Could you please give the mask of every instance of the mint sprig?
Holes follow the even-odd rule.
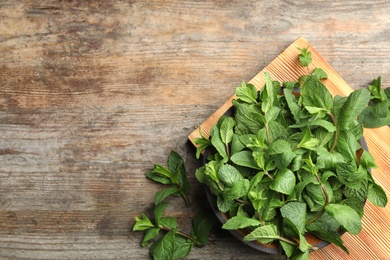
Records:
[[[189,206],[189,202],[186,196],[191,192],[184,165],[184,161],[180,155],[172,150],[168,156],[167,168],[160,165],[154,165],[154,169],[146,173],[146,176],[156,182],[171,186],[155,193],[154,202],[153,218],[142,212],[141,217],[135,217],[135,222],[132,231],[143,231],[144,235],[140,246],[145,247],[149,246],[149,253],[152,258],[158,260],[168,260],[181,259],[187,256],[190,252],[193,246],[202,247],[207,243],[211,230],[215,223],[215,219],[206,213],[200,212],[192,219],[192,228],[189,234],[180,231],[177,221],[174,217],[166,216],[166,210],[170,203],[163,200],[170,196],[181,196],[184,200],[186,205]]]

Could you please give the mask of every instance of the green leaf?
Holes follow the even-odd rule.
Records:
[[[346,205],[334,204],[330,204],[325,207],[326,212],[332,216],[349,232],[354,235],[356,235],[361,231],[362,227],[361,219],[360,218],[357,212],[355,211],[350,207]]]
[[[284,92],[284,96],[285,98],[290,111],[294,118],[295,122],[300,122],[301,118],[300,119],[301,111],[301,110],[298,104],[298,102],[295,95],[293,94],[293,90],[291,89],[286,88],[282,91]]]
[[[154,226],[150,219],[143,213],[142,214],[141,218],[135,217],[136,222],[134,226],[133,227],[133,231],[141,231],[146,230],[150,228],[154,227]]]
[[[162,228],[162,227],[171,229],[175,229],[177,226],[177,222],[175,218],[171,217],[161,217],[158,221],[158,226]]]
[[[241,151],[231,156],[231,161],[238,165],[247,167],[260,170],[260,169],[253,157],[251,151]]]
[[[306,127],[302,132],[302,140],[299,142],[298,147],[301,148],[312,149],[316,149],[318,145],[319,141],[319,140],[313,137],[311,131],[309,127]]]
[[[381,186],[380,186],[375,183],[373,183],[369,185],[368,194],[368,200],[374,204],[374,205],[382,207],[385,207],[388,201],[387,198],[386,194]]]
[[[231,146],[231,155],[233,155],[238,152],[242,151],[245,147],[243,143],[240,140],[240,136],[237,134],[233,134]]]
[[[176,187],[168,187],[170,188],[165,188],[155,193],[154,199],[154,203],[157,205],[158,204],[164,200],[169,196],[177,193],[179,189]]]
[[[201,137],[199,138],[194,138],[194,143],[197,147],[196,154],[196,159],[199,159],[201,154],[207,147],[211,146],[211,141],[203,135],[201,126],[200,128],[199,126],[199,133]]]
[[[176,185],[178,189],[177,194],[173,193],[168,194],[170,195],[173,194],[182,196],[186,204],[188,205],[188,201],[186,197],[190,190],[190,186],[187,178],[185,166],[183,158],[176,152],[172,150],[168,156],[168,168],[171,173],[171,178],[172,182]],[[166,190],[160,194],[156,197],[155,198],[158,202],[166,198],[163,197],[158,197],[161,195],[165,195],[170,192],[172,192],[170,190]]]
[[[307,193],[303,195],[303,196],[309,207],[311,211],[320,211],[323,207],[325,204],[326,199],[323,191],[320,184],[316,184],[310,183],[306,185],[305,189]]]
[[[357,169],[355,165],[347,163],[341,163],[337,165],[336,169],[337,175],[339,180],[348,187],[358,189],[362,187],[363,183],[362,181],[366,179],[367,178],[367,174],[366,169],[362,168]]]
[[[343,192],[347,199],[348,198],[354,198],[359,199],[362,204],[364,203],[368,195],[368,182],[369,181],[363,180],[361,186],[357,188],[354,188],[346,186]]]
[[[159,235],[160,229],[160,228],[153,227],[146,230],[143,238],[141,244],[142,247],[146,247],[148,245],[149,241],[153,239]]]
[[[294,174],[291,170],[287,169],[283,169],[285,170],[280,170],[277,172],[275,177],[273,181],[270,186],[271,189],[278,192],[289,195],[293,193],[296,183],[296,178]]]
[[[312,60],[311,56],[311,52],[309,50],[308,52],[309,46],[306,48],[298,48],[299,52],[300,50],[300,54],[298,54],[298,56],[300,63],[303,67],[307,67],[311,62]]]
[[[282,245],[283,250],[288,258],[289,260],[296,248],[296,246],[294,245],[290,245],[292,244],[282,241],[280,241],[281,247]]]
[[[360,148],[358,143],[355,139],[354,135],[350,132],[345,130],[339,133],[337,147],[337,151],[345,158],[346,162],[356,163],[356,151]]]
[[[193,246],[193,243],[186,241],[188,240],[184,238],[177,235],[174,238],[174,250],[172,259],[182,259],[188,256]]]
[[[230,199],[225,199],[223,195],[222,194],[217,196],[217,207],[220,211],[225,213],[229,211],[231,206],[234,204],[234,200]]]
[[[245,82],[242,82],[241,87],[236,88],[235,95],[241,100],[247,103],[256,103],[256,99],[258,98],[258,93],[256,87],[252,84],[245,84]]]
[[[381,109],[381,107],[378,108],[377,106],[382,106],[378,104],[374,105],[368,106],[362,111],[358,117],[358,121],[366,128],[376,128],[388,125],[390,125],[390,112],[388,109],[387,112],[387,116],[383,117],[378,116],[378,109]],[[384,112],[380,112],[380,114],[382,113]]]
[[[185,258],[189,253],[193,247],[193,243],[188,241],[184,238],[176,234],[177,230],[171,230],[165,235],[156,241],[150,248],[150,255],[155,259],[162,259],[160,260],[168,259],[172,259],[172,260]]]
[[[276,121],[270,121],[269,123],[268,121],[269,135],[269,142],[272,142],[280,138],[286,139],[289,134],[287,128],[287,127]]]
[[[235,167],[228,164],[225,164],[219,169],[218,176],[220,180],[221,181],[229,187],[231,187],[236,183],[242,180],[243,180],[243,178],[241,174]]]
[[[262,109],[265,114],[269,113],[272,107],[274,107],[274,103],[276,98],[276,95],[274,90],[274,86],[272,81],[268,72],[266,72],[264,73],[265,77],[265,82],[266,80],[265,88],[262,89],[263,93],[263,98]]]
[[[235,183],[234,183],[232,187],[225,187],[224,190],[222,194],[226,200],[231,200],[240,198],[247,194],[249,187],[249,180],[247,179],[243,179],[239,181]]]
[[[290,202],[286,204],[280,209],[283,217],[284,218],[288,219],[292,222],[294,223],[300,234],[304,234],[305,232],[305,228],[307,219],[306,208],[306,203],[294,202]]]
[[[228,157],[225,144],[222,141],[220,136],[220,132],[217,126],[218,125],[214,125],[211,130],[211,142],[218,152],[224,159],[228,159]]]
[[[249,227],[256,227],[262,224],[261,223],[259,220],[251,218],[240,216],[235,216],[233,217],[228,219],[222,227],[223,229],[232,230],[241,229]]]
[[[342,107],[338,119],[337,117],[338,126],[340,130],[348,129],[348,127],[353,120],[357,118],[357,117],[367,105],[370,99],[370,92],[366,89],[360,89],[352,92],[348,97],[346,101]]]
[[[350,207],[355,210],[358,214],[360,218],[362,218],[364,213],[363,206],[364,208],[364,204],[357,198],[347,198],[342,201],[341,204],[346,205]]]
[[[237,100],[232,100],[235,110],[235,116],[236,124],[237,124],[236,128],[238,128],[242,134],[257,133],[260,129],[264,127],[265,121],[265,117],[263,116],[256,105],[250,105],[240,102]]]
[[[175,151],[171,151],[168,156],[168,168],[171,173],[181,172],[185,172],[184,161],[180,155],[176,152]]]
[[[169,204],[168,202],[161,202],[159,203],[155,206],[154,211],[153,210],[155,220],[158,221],[162,216],[165,210]]]
[[[277,230],[277,226],[273,224],[268,224],[270,225],[265,225],[257,228],[254,230],[249,234],[244,237],[244,241],[253,241],[255,240],[260,242],[266,244],[270,243],[280,238],[279,234]]]
[[[314,68],[313,72],[312,70],[312,75],[319,79],[326,79],[328,77],[326,73],[323,69],[319,68]]]
[[[233,135],[233,129],[236,124],[236,123],[232,117],[226,117],[221,124],[220,130],[220,134],[222,142],[226,145],[230,143],[232,141]]]
[[[349,254],[349,252],[347,248],[344,245],[343,241],[340,236],[339,233],[333,230],[328,230],[326,227],[326,223],[322,224],[324,225],[319,225],[315,226],[319,229],[313,230],[311,230],[313,233],[321,239],[330,243],[332,243],[339,247],[348,254]]]
[[[164,184],[172,184],[171,178],[171,173],[165,168],[161,166],[156,165],[154,170],[149,171],[146,173],[146,177],[156,182]]]
[[[332,96],[326,87],[319,80],[314,77],[308,77],[304,84],[302,85],[301,94],[301,98],[302,102],[306,109],[310,108],[311,112],[317,113],[321,111],[328,112],[332,109],[333,105],[333,100]],[[318,109],[318,111],[313,111],[314,108]]]
[[[195,238],[197,242],[196,246],[202,246],[206,244],[209,238],[211,230],[216,223],[216,219],[209,214],[201,212],[202,213],[199,213],[193,218],[192,223],[192,229],[190,233],[191,236]]]
[[[277,154],[282,154],[286,152],[291,151],[291,149],[290,145],[286,140],[278,139],[271,143],[269,147],[268,153],[272,155]]]
[[[332,152],[334,153],[329,152],[327,148],[322,147],[318,147],[316,150],[317,154],[319,155],[317,159],[317,164],[316,164],[320,169],[327,170],[334,170],[337,166],[337,165],[341,163],[345,163],[344,157],[339,153],[337,152]]]
[[[373,99],[381,100],[382,101],[386,99],[387,97],[384,89],[382,89],[381,84],[381,77],[377,77],[379,78],[375,79],[369,84],[368,89],[370,92],[372,100]]]

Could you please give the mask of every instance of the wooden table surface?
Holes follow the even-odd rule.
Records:
[[[2,0],[0,4],[0,259],[149,259],[148,250],[139,246],[143,233],[131,231],[135,217],[151,209],[154,193],[162,187],[145,178],[145,174],[156,163],[164,165],[171,149],[179,152],[185,160],[192,191],[190,196],[191,206],[187,209],[179,199],[170,199],[169,214],[178,218],[180,226],[186,227],[196,211],[208,209],[202,186],[195,179],[193,173],[201,163],[195,159],[195,150],[187,136],[229,98],[240,83],[251,79],[299,36],[304,36],[352,88],[357,89],[365,86],[373,79],[381,75],[384,87],[390,86],[390,2],[382,0],[324,1],[297,1],[283,0],[267,1],[190,0],[182,1],[30,1]],[[208,245],[192,251],[187,259],[279,259],[247,247],[225,232],[217,229],[212,235]],[[359,255],[350,254],[349,259],[359,259]],[[315,253],[317,258],[322,258],[320,251]]]

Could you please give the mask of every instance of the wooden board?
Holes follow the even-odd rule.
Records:
[[[363,220],[363,229],[358,236],[354,236],[347,233],[342,237],[346,246],[350,252],[349,256],[336,246],[331,245],[311,254],[309,258],[314,259],[390,259],[390,205],[388,204],[385,208],[381,208],[374,206],[368,201],[364,207],[365,213]],[[305,73],[305,69],[300,66],[297,56],[299,52],[298,48],[305,48],[309,46],[313,60],[309,68],[320,67],[327,73],[328,77],[323,83],[333,95],[347,96],[353,90],[339,75],[329,64],[310,44],[306,39],[300,37],[289,46],[284,51],[253,78],[248,82],[255,85],[259,89],[263,87],[265,83],[264,73],[269,72],[273,80],[284,81],[293,81],[298,79],[301,75]],[[388,199],[390,196],[390,174],[390,160],[388,154],[390,154],[390,130],[388,126],[376,129],[365,129],[364,136],[367,142],[370,152],[375,158],[378,168],[372,170],[373,178],[385,189]],[[210,129],[217,121],[232,105],[232,101],[235,97],[234,95],[217,110],[203,123],[189,135],[189,139],[194,145],[194,139],[200,137],[199,128],[201,128],[204,135],[209,136]]]

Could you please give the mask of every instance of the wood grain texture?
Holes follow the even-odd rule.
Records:
[[[207,0],[195,1],[142,1],[69,1],[22,1],[2,0],[0,4],[0,259],[149,259],[147,249],[140,247],[141,233],[130,232],[135,217],[145,210],[150,211],[154,194],[161,187],[146,179],[144,175],[155,163],[164,164],[170,150],[175,150],[184,156],[193,190],[189,209],[179,200],[172,199],[169,213],[177,217],[182,226],[188,226],[189,218],[199,209],[207,208],[202,188],[195,180],[193,172],[201,163],[195,159],[195,150],[186,137],[229,98],[240,83],[251,79],[293,41],[301,35],[307,39],[353,89],[364,87],[380,74],[386,87],[390,81],[390,35],[390,2],[381,0],[323,1],[302,1],[278,0],[270,2],[250,0],[246,1]],[[224,232],[217,230],[206,247],[194,250],[187,259],[279,259],[246,247]],[[365,221],[366,240],[362,241],[347,237],[352,259],[362,259],[353,248],[374,248],[363,255],[367,259],[377,259],[389,252],[387,240],[377,245],[372,244],[370,223]],[[378,177],[389,162],[386,151],[389,141],[377,138],[384,136],[375,132],[366,138],[379,162],[379,173],[373,172]],[[388,208],[381,210],[368,205],[367,210],[382,215],[380,229],[389,230]],[[333,258],[321,251],[313,254],[313,258]],[[384,178],[377,181],[389,187],[388,179]],[[374,149],[379,144],[386,145],[386,149]],[[381,256],[375,248],[382,250]]]

